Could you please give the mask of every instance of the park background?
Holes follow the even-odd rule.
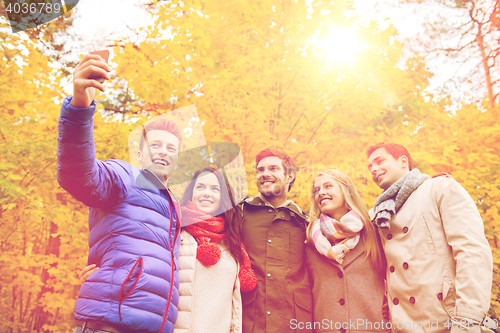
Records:
[[[227,0],[223,2],[195,0],[173,1],[141,1],[134,10],[151,24],[132,26],[89,44],[74,27],[78,19],[78,6],[57,20],[16,34],[10,31],[4,6],[0,4],[0,332],[70,332],[73,326],[72,311],[80,283],[76,275],[86,264],[88,227],[87,222],[88,209],[60,188],[56,180],[57,125],[61,101],[71,92],[71,72],[88,48],[112,50],[113,79],[105,84],[106,92],[98,96],[98,112],[95,116],[96,157],[103,160],[114,158],[129,160],[127,142],[129,133],[142,121],[183,106],[196,104],[206,140],[236,143],[241,149],[248,175],[249,196],[256,194],[254,155],[270,145],[283,148],[295,159],[299,168],[291,196],[307,213],[309,206],[311,181],[318,172],[326,168],[340,169],[351,177],[367,206],[371,207],[381,190],[370,179],[365,151],[372,143],[397,142],[406,146],[412,154],[416,168],[425,173],[447,172],[463,185],[477,204],[494,257],[494,272],[490,316],[500,319],[499,270],[500,256],[498,240],[500,198],[499,177],[500,153],[499,109],[500,77],[500,9],[498,0],[409,0],[372,2],[374,16],[362,14],[356,3],[346,0]],[[395,10],[420,17],[419,29],[410,34],[392,23]],[[94,15],[102,14],[97,7]]]

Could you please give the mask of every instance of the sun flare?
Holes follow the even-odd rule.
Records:
[[[354,61],[355,55],[361,51],[366,46],[359,42],[356,33],[351,30],[342,30],[333,28],[328,36],[318,38],[314,43],[315,47],[321,49],[323,54],[332,62],[344,62],[351,63]]]

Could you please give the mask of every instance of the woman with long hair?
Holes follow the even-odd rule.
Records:
[[[196,333],[207,332],[241,332],[242,308],[240,290],[249,291],[256,287],[256,278],[250,266],[250,261],[241,240],[240,234],[241,220],[233,200],[232,189],[221,171],[207,168],[195,173],[192,180],[187,187],[181,200],[182,222],[181,243],[179,255],[179,270],[180,288],[179,312],[174,332],[192,332]]]
[[[390,330],[385,294],[385,259],[378,234],[370,220],[366,209],[354,185],[347,175],[337,170],[326,170],[315,177],[312,186],[312,196],[309,216],[311,222],[307,229],[308,245],[306,251],[308,266],[313,284],[313,306],[314,328],[316,332],[343,332],[352,331],[385,332]]]

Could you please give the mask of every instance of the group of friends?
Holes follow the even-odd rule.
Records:
[[[59,125],[58,182],[74,197],[89,207],[89,265],[81,272],[82,285],[75,306],[75,318],[80,322],[74,333],[125,332],[185,333],[227,332],[482,332],[490,303],[493,265],[491,249],[485,237],[483,222],[474,202],[462,186],[448,174],[426,175],[413,168],[411,155],[403,146],[391,143],[376,144],[367,150],[368,168],[374,181],[383,191],[368,212],[350,177],[338,170],[325,170],[312,178],[310,211],[307,216],[287,195],[295,180],[297,168],[293,160],[283,149],[265,148],[256,155],[256,179],[259,195],[234,203],[234,193],[224,173],[210,168],[197,170],[179,202],[168,189],[168,179],[175,170],[183,133],[175,122],[160,117],[145,125],[136,158],[140,169],[120,160],[99,161],[95,156],[93,118],[96,108],[95,89],[105,90],[98,78],[109,79],[109,67],[98,55],[85,55],[73,73],[74,94],[63,101]]]

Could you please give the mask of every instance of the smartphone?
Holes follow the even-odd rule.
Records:
[[[109,55],[110,54],[109,50],[100,50],[98,51],[94,51],[89,54],[94,54],[98,55],[102,58],[103,58],[106,63],[108,63]],[[95,78],[91,77],[89,78],[94,79],[101,83],[105,82],[103,78]]]

